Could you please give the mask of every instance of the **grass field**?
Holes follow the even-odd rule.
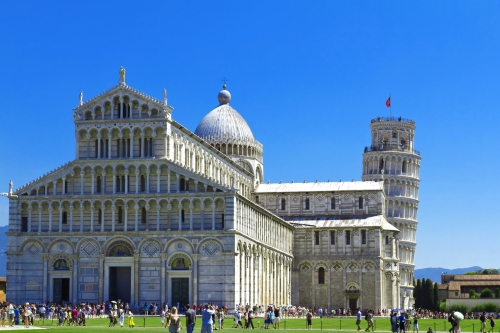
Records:
[[[127,325],[123,329],[118,326],[111,328],[108,327],[109,320],[106,317],[101,319],[87,319],[87,326],[57,326],[57,320],[41,322],[35,320],[35,326],[42,327],[52,331],[60,333],[73,332],[80,332],[90,330],[100,332],[110,332],[118,330],[130,330]],[[324,330],[331,331],[354,332],[358,330],[355,324],[355,318],[313,318],[312,323],[312,330],[317,331]],[[151,316],[146,317],[140,316],[135,316],[134,321],[136,326],[132,329],[150,332],[168,332],[167,329],[161,327],[160,318]],[[451,327],[447,321],[442,319],[419,319],[419,332],[426,333],[430,326],[436,332],[446,332]],[[296,333],[306,332],[306,320],[303,318],[281,318],[280,330],[292,330]],[[375,331],[380,332],[390,332],[390,322],[388,317],[374,317]],[[480,326],[479,320],[465,320],[460,323],[463,332],[479,332]],[[232,329],[233,319],[229,317],[225,320],[224,331],[240,331],[243,329]],[[263,330],[258,324],[263,325],[263,318],[254,318],[254,324],[256,329]],[[201,318],[198,318],[194,333],[199,333],[201,328]],[[362,320],[362,333],[366,327],[366,321]],[[413,325],[408,333],[413,333]],[[180,332],[186,332],[185,326]],[[181,319],[184,327],[184,317]],[[125,318],[125,325],[129,319]]]

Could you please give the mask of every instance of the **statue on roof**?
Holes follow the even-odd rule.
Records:
[[[163,90],[163,104],[166,105],[167,105],[167,92],[165,87]]]
[[[121,83],[125,84],[125,76],[126,72],[124,68],[122,67],[120,67],[120,71],[119,72],[120,76],[120,80],[119,83]]]
[[[13,191],[13,184],[12,180],[10,180],[9,185],[9,195],[12,195]]]
[[[79,95],[79,104],[78,104],[79,106],[83,105],[83,92],[81,91]]]

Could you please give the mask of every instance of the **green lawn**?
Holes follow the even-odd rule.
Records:
[[[87,319],[87,327],[79,326],[75,327],[71,326],[57,326],[57,321],[45,321],[42,326],[42,322],[35,321],[35,326],[43,327],[49,330],[56,331],[60,333],[81,331],[85,331],[89,329],[97,330],[99,332],[108,332],[120,330],[119,325],[113,329],[108,327],[109,320],[106,317],[101,319]],[[314,331],[324,330],[333,331],[354,332],[358,329],[355,324],[355,318],[313,318],[312,322]],[[165,328],[161,328],[160,318],[151,316],[147,317],[135,316],[134,321],[136,326],[133,330],[139,330],[151,332],[168,332]],[[437,320],[431,319],[419,319],[419,332],[426,333],[429,327],[432,327],[435,332],[446,332],[450,327],[449,323],[445,320],[441,319]],[[306,333],[306,320],[303,318],[298,319],[294,318],[281,318],[280,330],[292,330],[298,333]],[[389,318],[385,317],[384,318],[374,317],[375,330],[379,332],[390,332],[390,325]],[[463,332],[478,332],[480,327],[479,320],[465,320],[460,323]],[[235,331],[232,327],[233,319],[229,316],[225,321],[224,330]],[[263,326],[264,318],[255,318],[254,323],[255,327],[260,330],[257,325]],[[198,318],[194,333],[199,333],[201,328],[201,318]],[[366,329],[366,321],[362,320],[362,330]],[[127,323],[129,318],[125,318],[125,329],[129,330]],[[413,325],[408,333],[413,333]],[[185,327],[180,332],[186,332]],[[183,327],[184,325],[184,319],[182,317]]]

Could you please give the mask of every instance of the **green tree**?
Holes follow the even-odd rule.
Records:
[[[477,295],[475,291],[474,290],[470,290],[469,295],[470,298],[477,298]]]
[[[499,274],[499,273],[498,269],[490,268],[488,269],[484,269],[481,274],[486,274],[484,275],[493,274]]]
[[[439,293],[438,284],[436,283],[434,283],[433,292],[433,300],[434,306],[433,310],[437,311],[439,310],[440,302],[439,297]]]
[[[434,309],[434,302],[433,285],[432,281],[430,279],[426,279],[425,282],[425,293],[424,297],[426,300],[426,304],[427,304],[425,308],[430,310]]]
[[[498,287],[496,288],[495,289],[495,298],[500,298],[500,288]]]
[[[414,290],[415,306],[417,309],[421,307],[422,307],[421,298],[421,283],[420,279],[417,279],[417,282]]]
[[[493,294],[491,290],[488,288],[486,288],[482,290],[481,293],[480,297],[483,298],[493,298]]]

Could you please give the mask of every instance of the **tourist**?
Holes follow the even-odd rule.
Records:
[[[397,316],[395,312],[391,312],[390,317],[391,326],[391,330],[393,333],[397,333],[399,328],[398,325],[398,320]]]
[[[209,303],[206,303],[204,308],[201,312],[202,316],[202,322],[201,333],[212,333],[212,327],[213,323],[212,316],[214,313],[213,309],[210,305],[210,309],[208,304]]]
[[[131,310],[129,310],[128,315],[129,316],[128,320],[128,324],[129,328],[133,328],[135,326],[133,318],[133,314]]]
[[[309,311],[306,316],[307,329],[310,330],[312,329],[312,310],[309,310]]]
[[[365,318],[367,321],[368,325],[366,330],[364,331],[368,332],[370,331],[370,327],[372,332],[374,331],[374,327],[373,320],[372,310],[368,310],[367,314]]]
[[[361,318],[362,314],[359,307],[358,309],[357,307],[356,323],[357,327],[357,331],[360,331],[361,329]]]
[[[186,308],[187,310],[185,315],[186,319],[186,325],[187,333],[193,333],[196,321],[196,314],[194,310],[194,305],[192,310],[190,307],[190,304],[186,304]]]
[[[399,329],[400,333],[405,333],[406,329],[405,324],[405,318],[404,313],[401,313],[399,317],[398,316],[399,322]]]
[[[432,328],[430,326],[427,332],[428,333],[434,333]]]
[[[248,320],[247,324],[245,328],[249,328],[249,326],[251,326],[253,330],[254,328],[253,319],[254,317],[253,310],[250,310],[248,314]]]
[[[178,313],[177,307],[173,306],[171,310],[171,315],[169,319],[168,325],[169,331],[171,333],[175,333],[180,332],[180,329],[182,329],[182,325],[179,318]]]
[[[275,307],[274,312],[274,327],[275,329],[279,329],[280,323],[280,311],[279,307]]]
[[[493,333],[494,332],[494,328],[495,324],[494,316],[492,313],[489,319],[490,321],[490,329],[491,330],[487,331]]]
[[[481,323],[481,327],[480,332],[485,333],[486,323],[486,312],[483,312],[480,316],[479,318]]]
[[[165,319],[166,313],[164,308],[163,308],[160,315],[161,327],[164,327],[165,325]]]
[[[451,328],[449,330],[450,333],[454,333],[455,331],[455,318],[453,316],[453,312],[450,312],[448,316],[448,321],[451,325]]]
[[[119,323],[121,328],[123,328],[124,324],[124,310],[122,305],[120,305],[120,307],[118,311],[118,315],[119,317],[118,321]]]
[[[416,331],[418,333],[418,315],[416,312],[414,315],[413,321],[413,325],[414,331]]]

